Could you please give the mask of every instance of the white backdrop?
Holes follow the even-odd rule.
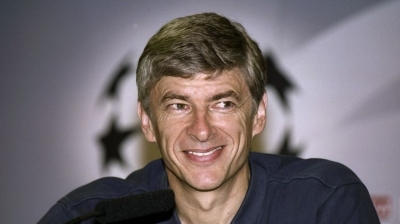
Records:
[[[258,42],[265,53],[273,56],[278,69],[294,86],[283,94],[288,103],[286,108],[274,86],[268,86],[268,128],[258,137],[253,150],[279,154],[286,133],[289,137],[286,146],[290,152],[305,158],[318,157],[339,161],[354,170],[367,186],[374,199],[383,223],[400,223],[400,163],[400,101],[400,1],[318,1],[314,0],[288,1],[271,0],[247,1],[184,1],[178,0],[156,1],[51,1],[31,2],[1,1],[0,6],[0,144],[2,155],[0,159],[0,223],[34,223],[61,197],[78,186],[103,176],[113,175],[123,177],[159,156],[154,145],[147,144],[140,133],[135,131],[139,121],[136,116],[136,93],[134,66],[145,44],[161,25],[176,17],[206,11],[215,11],[242,23]],[[121,160],[104,161],[104,149],[98,138],[106,133],[113,118],[116,122],[116,128],[133,131],[119,145]],[[113,99],[103,94],[119,69],[126,64],[132,67],[120,83]]]

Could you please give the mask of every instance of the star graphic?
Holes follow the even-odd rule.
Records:
[[[117,98],[118,89],[120,85],[124,78],[131,74],[131,70],[133,70],[132,66],[128,63],[123,63],[117,70],[113,76],[112,80],[109,82],[108,86],[103,94],[103,98],[108,98],[113,99]]]
[[[274,58],[269,54],[265,55],[264,56],[267,67],[267,73],[268,77],[267,82],[267,87],[269,86],[272,88],[277,92],[281,102],[286,110],[289,110],[289,105],[287,99],[287,95],[288,91],[295,89],[295,86],[287,77],[277,66]]]
[[[299,147],[295,148],[290,144],[291,142],[291,132],[287,130],[284,136],[283,140],[279,149],[278,154],[282,155],[293,156],[299,156],[299,155],[303,150],[303,149]]]
[[[116,119],[112,118],[108,129],[104,134],[99,137],[99,141],[104,151],[104,157],[103,166],[106,167],[113,160],[118,162],[122,165],[126,164],[125,163],[122,158],[121,155],[121,147],[123,143],[129,136],[133,135],[139,131],[139,127],[135,127],[130,129],[122,130],[117,126]]]

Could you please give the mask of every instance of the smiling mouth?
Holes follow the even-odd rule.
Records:
[[[221,146],[219,147],[218,147],[210,151],[206,152],[197,152],[189,151],[186,153],[196,156],[200,156],[200,157],[204,156],[208,156],[221,149],[222,149],[222,146]]]

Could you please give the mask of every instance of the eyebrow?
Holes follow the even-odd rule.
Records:
[[[235,100],[240,101],[241,97],[235,92],[231,90],[225,92],[219,93],[215,95],[210,98],[210,101],[216,101],[224,98],[233,97]]]
[[[177,99],[185,101],[189,98],[188,97],[183,95],[176,94],[171,92],[167,92],[163,97],[162,96],[161,103],[163,103],[167,101]]]
[[[227,90],[229,91],[219,93],[210,97],[208,100],[209,101],[215,101],[226,98],[231,97],[240,102],[241,98],[236,92],[232,90]],[[184,95],[180,95],[172,92],[168,92],[162,97],[161,102],[162,103],[163,103],[170,100],[174,100],[176,99],[186,101],[190,98],[189,97]]]

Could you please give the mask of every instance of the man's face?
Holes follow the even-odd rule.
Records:
[[[256,115],[252,117],[252,98],[249,90],[243,78],[237,70],[224,72],[218,76],[211,78],[206,74],[198,73],[191,79],[168,76],[162,78],[156,85],[150,95],[152,118],[147,115],[139,104],[138,110],[142,123],[142,128],[146,137],[150,141],[157,142],[167,169],[168,181],[185,185],[194,189],[204,191],[217,189],[223,185],[236,180],[237,177],[248,177],[249,170],[247,160],[253,136],[261,132],[265,125],[265,117],[266,95],[258,106]]]

